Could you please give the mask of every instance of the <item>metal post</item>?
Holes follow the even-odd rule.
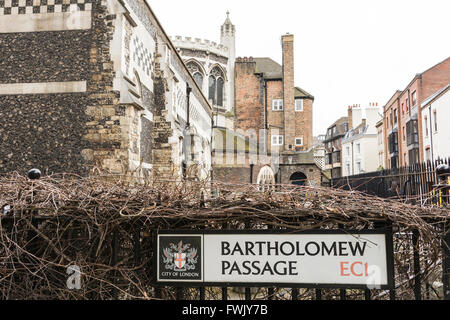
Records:
[[[444,237],[442,242],[443,258],[442,266],[443,268],[443,277],[442,275],[443,282],[444,300],[449,301],[450,299],[450,238],[449,225],[448,221],[444,226]]]
[[[299,294],[299,289],[294,288],[293,290],[292,288],[292,300],[298,300]]]
[[[414,269],[415,278],[414,285],[414,289],[415,299],[418,300],[422,300],[421,287],[421,268],[420,264],[419,247],[419,234],[416,230],[413,233],[413,247]]]
[[[322,300],[322,290],[320,289],[316,289],[315,292],[316,300],[320,300],[318,301]]]

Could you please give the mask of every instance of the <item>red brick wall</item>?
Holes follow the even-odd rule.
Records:
[[[255,76],[256,63],[248,60],[246,61],[237,61],[235,65],[235,109],[236,113],[235,122],[235,128],[245,131],[250,130],[255,130],[259,138],[259,130],[261,129],[262,119],[261,115],[262,115],[263,106],[260,102],[260,81],[256,75]]]

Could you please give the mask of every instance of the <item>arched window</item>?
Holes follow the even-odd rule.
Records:
[[[198,72],[193,75],[194,77],[194,79],[200,89],[202,89],[203,83],[203,78],[204,78],[202,74]]]
[[[209,78],[209,100],[212,100],[213,104],[216,104],[216,81],[215,77],[211,75]]]
[[[186,65],[189,71],[192,75],[193,76],[195,81],[201,90],[202,90],[203,86],[204,72],[203,74],[202,69],[199,65],[199,64],[193,61],[189,61]]]
[[[209,79],[209,100],[212,100],[214,105],[223,107],[224,103],[224,79],[225,79],[224,75],[222,71],[219,67],[214,67],[211,71]]]
[[[271,167],[267,166],[264,166],[260,171],[257,180],[257,184],[259,185],[258,190],[263,191],[270,190],[271,188],[275,183],[275,178],[274,173]]]
[[[219,106],[223,106],[223,96],[224,82],[223,78],[219,77],[217,81],[217,105]]]

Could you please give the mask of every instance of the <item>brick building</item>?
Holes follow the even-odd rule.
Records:
[[[5,155],[0,161],[0,173],[18,170],[23,173],[35,166],[48,173],[72,172],[85,175],[96,168],[118,175],[133,175],[137,178],[149,178],[152,172],[157,178],[180,176],[188,165],[196,165],[195,178],[208,178],[211,168],[211,128],[212,108],[146,1],[142,0],[107,1],[103,0],[17,1],[1,0],[0,8],[0,116],[3,120],[0,130],[0,152]]]
[[[349,129],[349,124],[353,123],[351,117],[352,114],[349,108],[349,117],[342,117],[335,122],[327,129],[327,133],[324,141],[326,154],[325,157],[325,170],[331,171],[331,178],[336,179],[342,177],[342,140]]]
[[[234,128],[241,134],[251,140],[257,142],[259,153],[270,156],[255,160],[255,164],[270,166],[274,170],[276,182],[284,184],[309,184],[321,185],[321,171],[314,159],[312,127],[313,123],[313,108],[314,96],[294,85],[294,36],[288,34],[281,37],[283,60],[282,66],[269,58],[259,58],[245,57],[236,59],[235,70],[235,117]],[[263,163],[268,158],[271,162]]]
[[[396,91],[389,101],[384,107],[384,113],[385,151],[385,160],[388,168],[396,168],[424,161],[424,150],[422,133],[423,131],[423,120],[421,106],[423,102],[438,91],[445,87],[450,81],[450,57],[420,74],[417,74],[403,91]]]

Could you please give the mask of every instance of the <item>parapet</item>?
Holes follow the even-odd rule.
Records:
[[[238,57],[237,59],[236,57],[236,62],[239,63],[251,63],[255,62],[253,57]]]
[[[211,52],[217,54],[221,56],[228,57],[229,53],[229,50],[227,46],[209,40],[197,38],[187,37],[176,36],[174,37],[170,37],[171,40],[176,47],[181,48],[191,49],[204,51]]]

